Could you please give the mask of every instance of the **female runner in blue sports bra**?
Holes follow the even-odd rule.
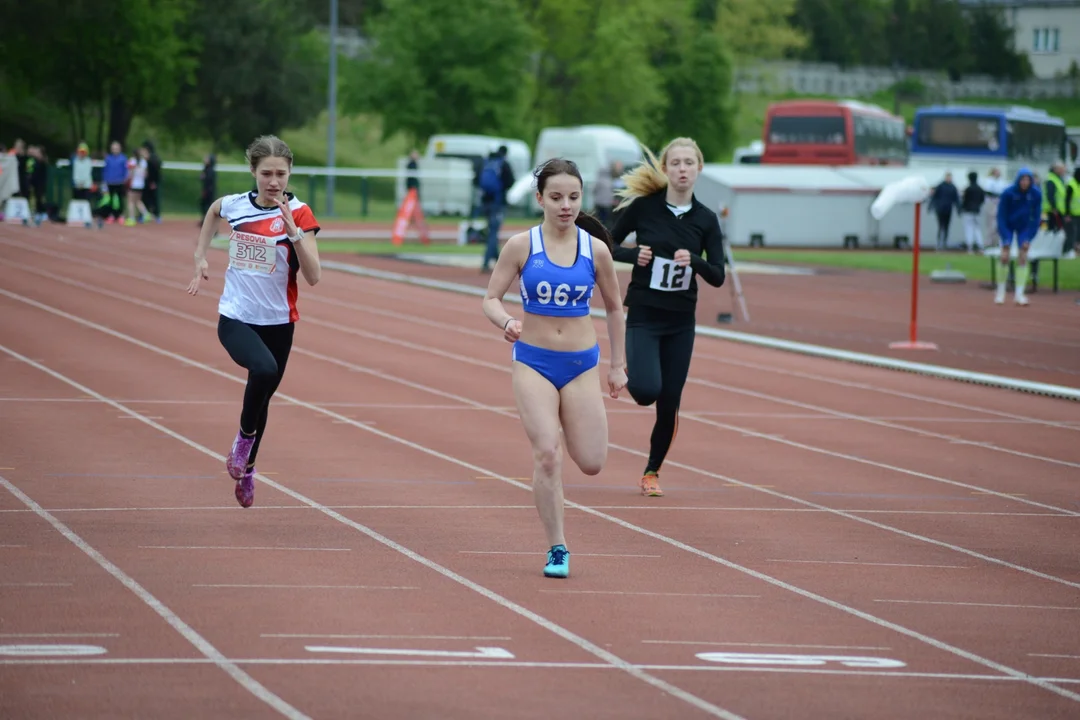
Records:
[[[609,395],[615,399],[627,383],[625,353],[625,321],[608,231],[596,218],[580,212],[583,182],[575,163],[557,157],[537,169],[537,198],[545,213],[542,224],[510,238],[498,258],[482,306],[489,321],[503,329],[505,339],[513,344],[512,384],[519,415],[532,445],[534,460],[533,482],[534,500],[550,545],[544,575],[563,578],[569,575],[569,557],[564,534],[564,514],[561,469],[563,437],[570,457],[585,475],[597,475],[607,459],[608,429],[603,397],[598,391],[600,350],[589,306],[595,284],[604,300],[612,355],[607,381]],[[526,322],[519,321],[506,311],[501,300],[518,275]]]

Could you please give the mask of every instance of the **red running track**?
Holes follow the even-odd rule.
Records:
[[[1080,600],[1075,480],[1080,463],[1080,413],[1074,403],[783,354],[704,338],[697,345],[679,436],[663,473],[664,499],[636,495],[652,411],[608,399],[612,444],[606,471],[594,478],[565,467],[572,577],[565,582],[542,578],[544,540],[529,492],[530,452],[513,412],[508,346],[482,316],[476,298],[328,272],[317,288],[302,288],[296,350],[271,414],[254,508],[239,509],[221,462],[235,429],[243,377],[218,345],[214,331],[223,253],[212,252],[210,285],[197,299],[186,296],[190,246],[162,239],[153,228],[81,236],[44,229],[3,228],[0,233],[4,433],[0,442],[0,558],[0,715],[19,717],[211,716],[249,717],[682,717],[1067,718],[1080,709],[1080,649],[1074,629]]]

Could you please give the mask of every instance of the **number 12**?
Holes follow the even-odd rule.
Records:
[[[663,266],[660,286],[665,289],[682,284],[683,279],[685,278],[687,266],[679,265],[672,263],[668,263]]]

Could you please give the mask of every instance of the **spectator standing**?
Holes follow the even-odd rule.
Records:
[[[124,207],[125,186],[128,175],[127,159],[119,142],[113,141],[110,145],[110,149],[104,160],[104,164],[102,172],[102,182],[106,189],[107,194],[103,198],[103,203],[107,209],[104,222],[110,224],[122,222],[122,211]]]
[[[935,213],[938,221],[937,250],[947,250],[948,240],[948,235],[953,209],[960,211],[960,196],[956,187],[953,183],[951,173],[946,173],[942,182],[934,188],[928,207],[928,211],[932,209]]]
[[[982,250],[983,242],[982,232],[979,220],[986,198],[986,194],[982,187],[978,184],[976,172],[969,172],[968,176],[969,184],[964,191],[961,203],[961,213],[965,235],[965,243],[968,253]]]

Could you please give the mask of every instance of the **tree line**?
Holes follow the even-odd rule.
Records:
[[[619,124],[655,148],[673,136],[694,135],[710,160],[730,144],[736,99],[732,93],[734,66],[757,59],[805,59],[850,65],[888,65],[906,69],[944,69],[955,77],[974,72],[1015,80],[1031,75],[1029,64],[1011,46],[1011,33],[999,11],[983,6],[968,9],[950,0],[607,0],[340,0],[339,25],[359,29],[364,40],[359,56],[338,58],[340,112],[380,116],[385,137],[400,133],[418,144],[435,132],[467,132],[533,138],[543,126],[588,123]],[[19,32],[0,33],[0,102],[10,109],[0,123],[71,147],[84,138],[99,152],[113,139],[125,139],[136,116],[177,138],[209,139],[218,150],[243,148],[254,135],[299,127],[318,115],[326,105],[328,50],[324,28],[329,19],[329,0],[247,0],[241,4],[207,0],[49,0],[0,0],[0,17]]]

